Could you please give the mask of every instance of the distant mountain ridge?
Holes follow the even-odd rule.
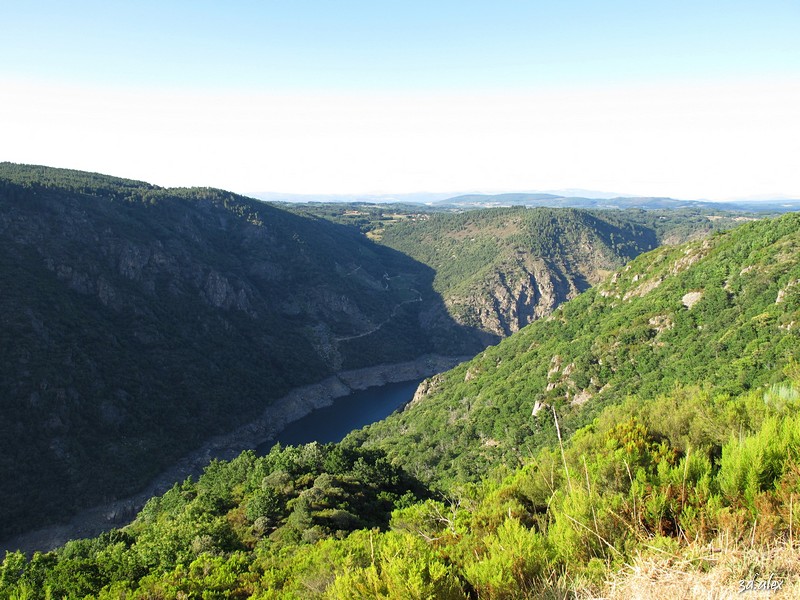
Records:
[[[432,203],[449,198],[453,195],[449,193],[424,192],[414,193],[400,193],[396,194],[386,193],[321,194],[306,194],[271,192],[253,192],[250,196],[263,200],[272,202],[307,203],[327,203],[334,202],[339,203],[366,202],[380,204],[400,203],[423,204]]]
[[[786,212],[800,209],[800,199],[782,195],[766,195],[719,201],[696,199],[690,200],[659,196],[639,196],[580,189],[567,189],[541,192],[463,193],[422,192],[393,194],[386,193],[338,194],[305,194],[266,192],[252,193],[253,197],[273,202],[306,203],[342,203],[363,202],[381,204],[404,203],[426,205],[434,207],[505,207],[517,205],[528,206],[609,209],[639,208],[644,209],[675,209],[686,208],[756,212]]]
[[[800,199],[771,199],[716,202],[700,200],[682,200],[665,197],[588,197],[559,196],[555,194],[539,193],[506,193],[493,195],[473,194],[453,197],[435,202],[436,206],[473,207],[506,206],[519,205],[533,207],[560,207],[594,209],[628,209],[633,208],[649,210],[662,209],[696,209],[777,213],[800,210]]]

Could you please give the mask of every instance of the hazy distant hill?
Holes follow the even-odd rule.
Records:
[[[701,209],[715,211],[735,211],[777,213],[800,210],[800,200],[764,200],[717,202],[694,200],[684,200],[662,197],[588,197],[559,196],[554,194],[531,193],[507,193],[509,194],[486,195],[479,194],[463,195],[437,201],[433,204],[440,206],[475,207],[508,206],[518,205],[533,207],[562,207],[592,209],[625,209],[634,208],[650,210],[661,209]]]
[[[250,195],[256,198],[272,202],[305,203],[309,202],[320,203],[349,203],[364,202],[378,204],[407,203],[419,204],[432,203],[449,198],[453,194],[447,193],[430,193],[422,192],[418,193],[384,194],[302,194],[271,192],[256,192]]]
[[[544,206],[549,206],[548,201],[565,200],[561,196],[545,193],[504,193],[491,195],[481,194],[471,194],[458,196],[444,199],[434,203],[437,205],[487,205],[496,204],[504,206],[517,205]]]
[[[337,370],[408,360],[427,353],[462,354],[480,349],[477,338],[451,321],[431,286],[433,270],[385,246],[375,244],[355,230],[318,219],[298,216],[254,200],[215,189],[163,189],[149,184],[88,173],[0,163],[0,341],[3,351],[0,366],[0,480],[4,482],[0,534],[47,522],[52,517],[135,490],[158,471],[208,437],[241,424],[293,387],[317,381]]]

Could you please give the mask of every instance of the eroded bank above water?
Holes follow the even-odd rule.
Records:
[[[314,384],[294,389],[290,393],[267,406],[258,418],[226,434],[214,437],[176,463],[153,480],[139,494],[80,511],[68,522],[31,531],[0,542],[0,551],[20,549],[28,553],[53,549],[71,540],[95,536],[104,531],[130,523],[149,498],[163,493],[175,483],[189,476],[198,476],[212,459],[230,460],[245,450],[268,446],[286,426],[317,409],[332,405],[336,399],[346,396],[352,392],[372,387],[424,378],[449,369],[472,357],[460,356],[423,355],[415,360],[341,372]]]

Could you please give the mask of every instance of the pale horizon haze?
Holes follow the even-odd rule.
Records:
[[[543,191],[570,188],[689,199],[800,198],[800,2],[551,2],[502,0],[495,2],[359,2],[158,2],[31,2],[2,8],[5,34],[0,40],[0,160],[93,171],[169,186],[211,186],[251,195],[264,192],[300,194],[375,194]]]

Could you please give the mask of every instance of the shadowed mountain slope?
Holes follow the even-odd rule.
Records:
[[[3,163],[0,167],[0,342],[4,351],[0,363],[0,480],[5,481],[0,533],[44,523],[76,509],[135,491],[150,477],[208,437],[244,423],[292,388],[319,380],[339,370],[409,360],[427,353],[466,354],[481,349],[476,336],[451,321],[432,285],[431,269],[346,227],[293,214],[241,196],[215,189],[163,189],[149,184],[89,173]]]

